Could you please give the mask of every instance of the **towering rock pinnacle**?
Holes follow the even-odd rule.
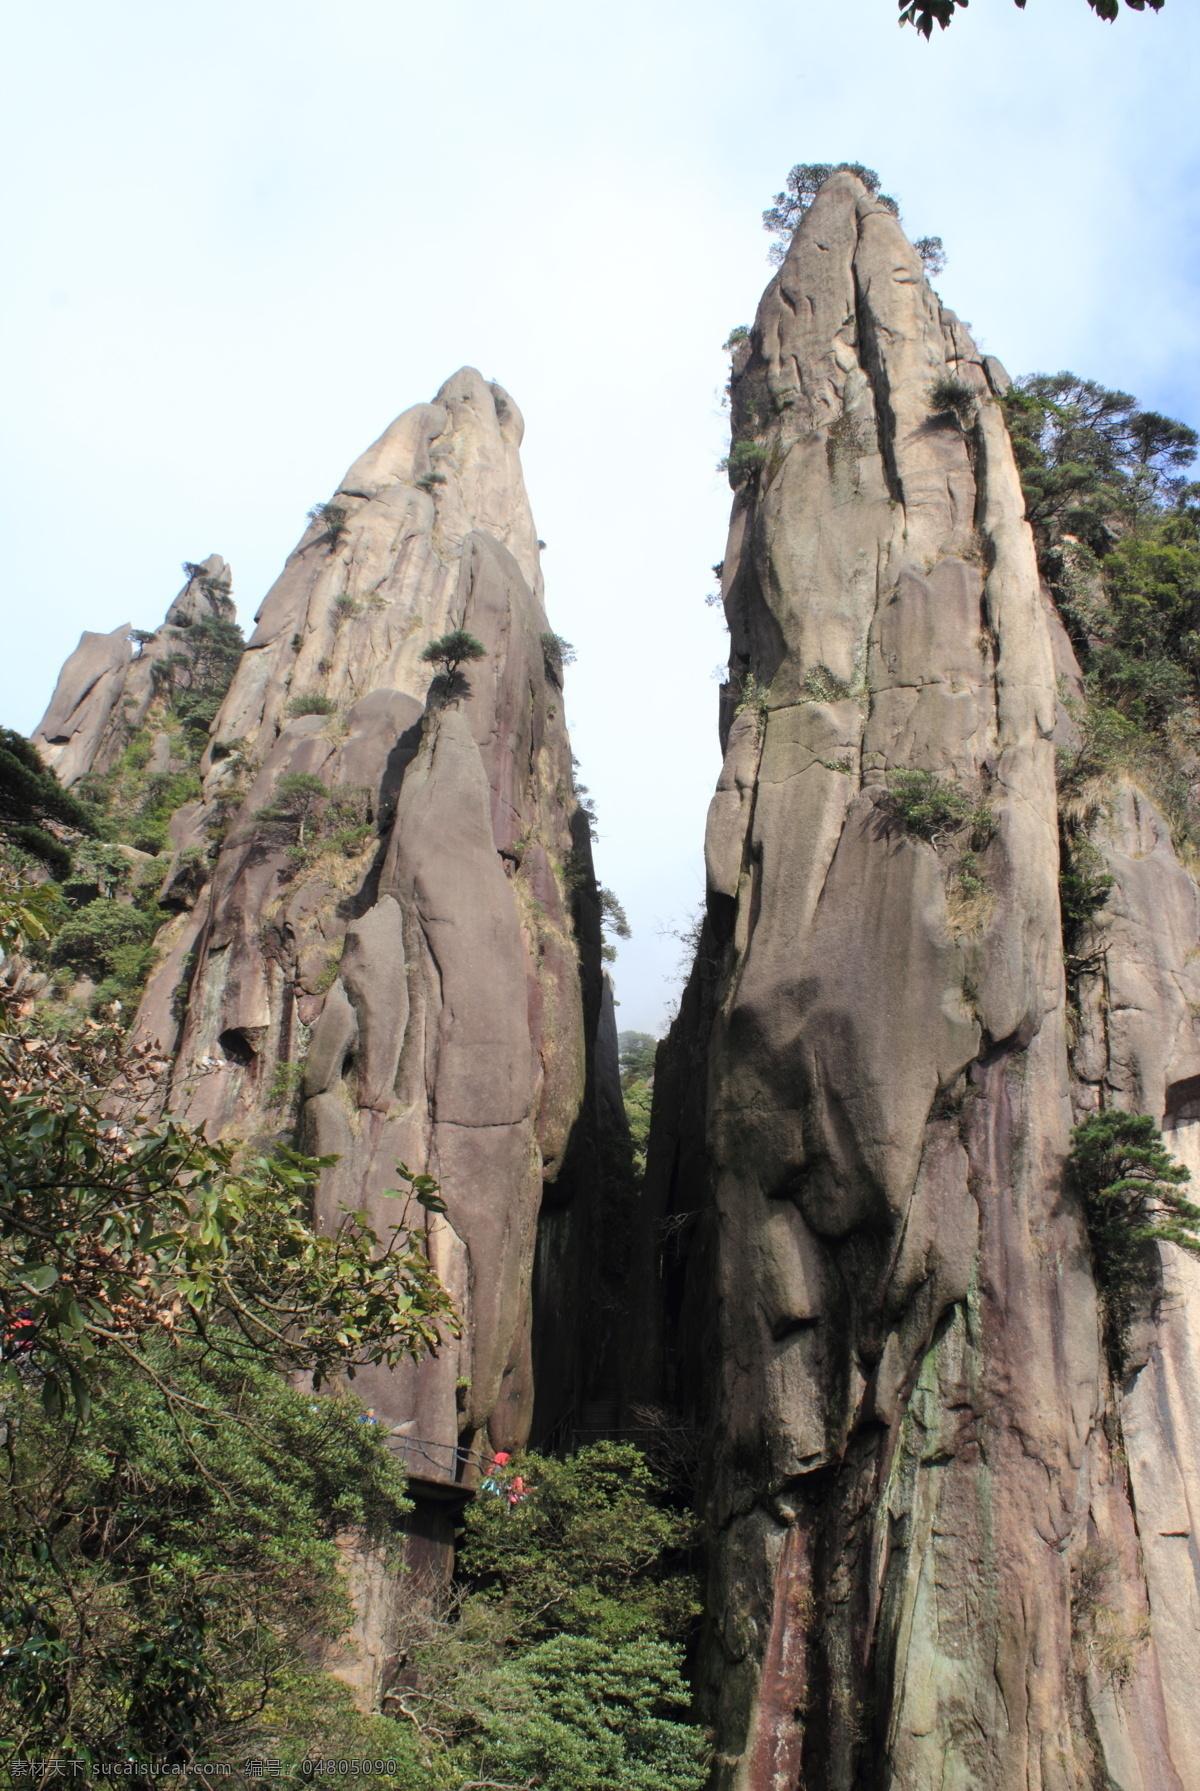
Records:
[[[708,1408],[713,1448],[707,1512],[714,1544],[706,1673],[718,1720],[717,1786],[745,1791],[966,1788],[1066,1791],[1102,1783],[1181,1788],[1196,1781],[1190,1727],[1151,1635],[1127,1470],[1119,1454],[1081,1215],[1062,1178],[1072,1112],[1057,879],[1054,644],[998,392],[1007,378],[940,304],[897,220],[851,173],[837,173],[816,196],[734,362],[731,473],[736,493],[722,581],[733,646],[724,711],[725,762],[707,824],[708,922],[681,1015],[660,1060],[637,1310],[651,1314],[632,1340],[630,1390]],[[901,772],[933,774],[942,822],[914,815]],[[1087,1624],[1106,1623],[1129,1644],[1120,1670],[1106,1669]],[[1179,1637],[1190,1620],[1182,1605],[1164,1632]]]
[[[577,801],[563,711],[560,650],[543,611],[539,546],[519,467],[522,418],[506,392],[464,368],[436,396],[399,417],[322,504],[263,604],[202,756],[203,794],[177,811],[160,900],[173,911],[134,1026],[134,1043],[151,1044],[175,1063],[167,1105],[179,1116],[233,1139],[297,1138],[304,1149],[339,1157],[318,1191],[318,1212],[335,1225],[341,1208],[370,1209],[383,1236],[399,1221],[396,1162],[439,1178],[448,1212],[428,1218],[428,1249],[463,1318],[463,1336],[417,1367],[361,1372],[356,1384],[427,1495],[472,1486],[483,1447],[522,1444],[531,1418],[529,1283],[543,1183],[571,1181],[567,1150],[581,1113],[601,1008],[599,921],[587,816]],[[131,661],[127,630],[85,640],[68,665],[37,739],[68,782],[107,766],[129,745],[158,637]],[[477,637],[485,654],[451,678],[421,657],[431,642],[456,629]],[[185,624],[186,592],[167,620]],[[223,561],[200,570],[214,589]]]

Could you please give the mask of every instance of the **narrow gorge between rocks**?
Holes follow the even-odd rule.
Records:
[[[395,420],[312,515],[243,646],[229,647],[231,572],[219,555],[193,567],[158,631],[84,635],[32,741],[68,793],[135,816],[118,851],[156,893],[128,1049],[161,1069],[160,1110],[237,1148],[277,1142],[324,1161],[313,1195],[318,1232],[352,1209],[387,1230],[398,1162],[440,1184],[419,1236],[460,1322],[433,1354],[361,1368],[352,1384],[409,1480],[400,1559],[350,1524],[338,1535],[356,1626],[324,1661],[371,1711],[401,1682],[400,1608],[451,1585],[458,1530],[498,1455],[569,1458],[581,1439],[685,1439],[698,1611],[681,1646],[713,1791],[1200,1791],[1200,1265],[1178,1239],[1142,1237],[1125,1287],[1104,1286],[1072,1132],[1106,1115],[1149,1116],[1173,1158],[1200,1176],[1200,858],[1186,836],[1199,762],[1097,746],[1100,703],[1078,659],[1099,575],[1028,514],[1021,413],[1008,373],[940,302],[892,207],[848,169],[819,187],[731,360],[733,514],[720,577],[731,652],[718,718],[724,763],[707,818],[705,916],[677,1016],[657,1052],[644,1174],[630,1138],[590,821],[565,728],[563,659],[520,465],[523,419],[509,394],[468,367]],[[225,641],[233,673],[208,711],[181,703],[179,665],[198,689],[196,643]],[[59,974],[59,1000],[94,998],[100,971]]]

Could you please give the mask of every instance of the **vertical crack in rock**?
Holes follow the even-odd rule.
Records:
[[[1108,1439],[1115,1432],[1081,1216],[1061,1177],[1073,1111],[1066,1039],[1055,777],[1056,648],[1007,432],[992,393],[1006,378],[932,292],[896,218],[850,173],[835,174],[813,201],[734,361],[732,474],[736,490],[723,578],[732,652],[723,767],[707,825],[708,917],[694,972],[660,1065],[630,1316],[625,1394],[701,1413],[711,1441],[706,1507],[713,1547],[700,1684],[717,1726],[719,1791],[955,1787],[1059,1791],[1107,1783],[1178,1788],[1197,1782],[1192,1731],[1171,1715],[1172,1683],[1197,1667],[1194,1627],[1177,1670],[1149,1645],[1126,1677],[1102,1677],[1072,1621],[1073,1575],[1098,1534],[1112,1547],[1121,1606],[1135,1625],[1146,1598],[1128,1478]],[[1151,990],[1117,1067],[1096,1034],[1093,1079],[1122,1075],[1137,1107],[1134,1033],[1154,1063],[1151,1112],[1164,1111],[1164,1080],[1196,1076],[1191,1028],[1168,1028],[1170,1070],[1150,1041],[1163,1007]],[[889,787],[896,773],[919,771],[961,794],[978,817],[928,838],[908,829]],[[1154,1374],[1191,1388],[1183,1317],[1153,1358]],[[1154,1391],[1133,1395],[1146,1463],[1168,1449]],[[1190,1515],[1157,1475],[1167,1532],[1190,1536]],[[1195,941],[1194,884],[1180,881],[1178,940]],[[933,388],[952,377],[963,396],[954,412],[939,411]],[[1146,925],[1154,902],[1147,879],[1130,902]],[[1181,1602],[1163,1635],[1177,1638],[1193,1619]],[[1150,1592],[1166,1578],[1147,1556]]]

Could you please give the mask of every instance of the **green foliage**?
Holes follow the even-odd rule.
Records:
[[[362,613],[362,605],[346,592],[338,595],[334,601],[333,612],[336,625],[355,617]]]
[[[102,897],[71,914],[59,928],[50,946],[51,963],[72,967],[84,975],[96,979],[116,972],[119,954],[131,946],[144,946],[153,927],[147,916],[116,899]]]
[[[784,190],[775,196],[773,205],[763,212],[763,228],[780,239],[769,251],[769,260],[778,267],[785,260],[792,235],[823,185],[834,173],[846,171],[856,175],[878,202],[894,213],[898,212],[897,201],[880,192],[880,176],[862,165],[842,162],[838,164],[802,164],[794,166],[787,175]]]
[[[307,773],[289,773],[279,778],[275,786],[271,803],[256,812],[256,820],[283,823],[290,829],[295,828],[298,846],[304,847],[306,828],[329,800],[329,788],[318,775]]]
[[[970,827],[973,844],[985,844],[994,826],[991,811],[985,804],[975,804],[965,791],[927,770],[898,770],[889,775],[887,792],[880,798],[879,807],[908,833],[936,845],[949,835]]]
[[[745,325],[734,326],[726,340],[722,345],[724,351],[731,353],[744,343],[750,340],[751,332],[750,327]]]
[[[1088,676],[1096,694],[1126,715],[1141,729],[1161,731],[1184,706],[1194,703],[1200,655],[1200,529],[1189,511],[1177,511],[1159,519],[1141,520],[1102,561],[1103,600],[1075,604],[1089,628]]]
[[[266,1092],[266,1099],[268,1106],[288,1106],[294,1100],[302,1085],[304,1073],[304,1063],[280,1062],[276,1066]]]
[[[315,850],[333,847],[348,857],[358,856],[376,837],[372,791],[367,786],[344,786],[330,790],[316,774],[289,773],[278,779],[271,804],[256,812],[256,820],[289,841],[293,862],[300,867],[308,863]]]
[[[473,1769],[484,1783],[543,1787],[545,1791],[697,1791],[706,1781],[707,1744],[703,1732],[685,1722],[690,1692],[679,1671],[678,1651],[666,1644],[640,1638],[614,1644],[579,1635],[557,1635],[497,1667],[482,1681],[474,1707]]]
[[[938,236],[927,236],[914,241],[913,246],[922,261],[927,279],[933,280],[945,270],[947,259],[942,238]]]
[[[556,633],[547,631],[539,634],[539,640],[542,650],[545,675],[551,681],[561,686],[563,669],[576,662],[576,651],[572,644]]]
[[[1131,394],[1109,389],[1066,371],[1053,375],[1031,375],[1016,382],[1002,400],[1022,480],[1028,518],[1045,545],[1056,543],[1067,533],[1099,557],[1111,550],[1123,526],[1139,515],[1174,502],[1182,492],[1181,474],[1194,458],[1199,438],[1190,427],[1152,411],[1142,411]]]
[[[137,849],[157,854],[167,849],[170,842],[170,821],[182,806],[201,798],[203,786],[195,772],[188,770],[154,774],[145,780],[141,799],[136,813],[126,829]]]
[[[435,639],[427,644],[420,655],[421,661],[440,666],[447,685],[453,685],[462,664],[487,658],[487,650],[478,639],[462,629],[457,629]]]
[[[692,1519],[666,1506],[664,1492],[639,1450],[625,1444],[599,1441],[565,1461],[528,1455],[519,1465],[531,1488],[528,1498],[512,1509],[503,1497],[483,1497],[468,1511],[459,1570],[474,1593],[502,1606],[509,1635],[530,1644],[564,1631],[613,1642],[641,1636],[678,1637],[684,1634],[695,1610],[695,1586],[679,1566],[692,1539]]]
[[[174,1402],[165,1401],[154,1381],[114,1358],[97,1374],[97,1406],[82,1429],[67,1429],[46,1413],[28,1374],[8,1392],[5,1500],[0,1501],[0,1760],[63,1753],[76,1758],[179,1762],[257,1751],[292,1755],[344,1723],[343,1699],[310,1664],[315,1645],[343,1634],[350,1617],[334,1537],[351,1525],[384,1539],[406,1510],[403,1478],[380,1435],[353,1399],[302,1396],[259,1360],[233,1364],[195,1344],[182,1351],[160,1339],[146,1347],[146,1369],[170,1381]]]
[[[294,1760],[307,1751],[412,1757],[411,1734],[381,1717],[359,1717],[347,1693],[311,1665],[317,1647],[343,1634],[349,1617],[335,1536],[352,1526],[385,1543],[404,1511],[403,1480],[382,1436],[352,1400],[300,1395],[278,1376],[281,1369],[320,1385],[367,1364],[421,1358],[459,1323],[407,1218],[411,1208],[445,1212],[436,1181],[399,1163],[396,1223],[379,1231],[365,1210],[317,1232],[311,1216],[311,1186],[330,1159],[244,1154],[175,1122],[112,1121],[111,1102],[132,1113],[140,1084],[130,1079],[115,1026],[33,1023],[0,991],[0,1393],[4,1418],[0,1520],[0,1764],[38,1757],[183,1762],[261,1752]],[[6,875],[0,883],[0,939],[36,935],[49,894]]]
[[[1059,889],[1065,951],[1070,964],[1082,931],[1095,917],[1106,901],[1115,881],[1105,868],[1105,860],[1093,841],[1083,831],[1062,826],[1061,838]]]
[[[170,821],[180,808],[203,794],[197,768],[208,741],[208,733],[239,665],[244,644],[240,628],[227,616],[218,614],[167,630],[174,649],[151,665],[155,698],[146,722],[128,738],[117,764],[104,774],[92,774],[80,781],[79,792],[91,813],[94,830],[156,855],[170,846]],[[146,772],[158,738],[165,735],[170,747],[170,768],[153,774]],[[215,597],[227,602],[218,588]]]
[[[823,664],[818,664],[806,673],[804,684],[805,696],[810,700],[823,703],[833,703],[847,700],[856,694],[855,687],[839,678]]]
[[[741,675],[740,700],[734,710],[735,717],[745,713],[752,713],[755,719],[757,735],[760,741],[764,735],[769,712],[769,686],[760,684],[754,673],[748,672]]]
[[[646,1167],[653,1106],[653,1083],[645,1080],[626,1081],[622,1078],[622,1095],[632,1149],[634,1174],[639,1181],[644,1175]]]
[[[769,461],[769,449],[763,444],[747,441],[741,441],[734,444],[728,457],[720,463],[719,469],[727,472],[730,485],[735,489],[764,468]]]
[[[242,1154],[172,1120],[116,1126],[101,1111],[104,1081],[117,1061],[114,1031],[95,1027],[52,1042],[10,1014],[0,1056],[0,1310],[5,1325],[21,1310],[33,1323],[47,1409],[62,1409],[70,1395],[85,1413],[95,1375],[113,1355],[140,1365],[147,1337],[198,1337],[228,1360],[267,1358],[322,1379],[363,1364],[419,1356],[438,1344],[439,1326],[456,1326],[453,1310],[406,1218],[409,1202],[438,1206],[436,1184],[400,1169],[406,1188],[396,1223],[381,1237],[367,1211],[346,1213],[336,1227],[315,1232],[310,1221],[311,1188],[328,1162],[281,1151],[270,1157]]]
[[[618,1045],[622,1095],[633,1151],[633,1165],[639,1179],[645,1171],[651,1122],[656,1055],[658,1041],[651,1035],[638,1032],[621,1032],[618,1036]]]
[[[441,1620],[417,1613],[403,1644],[417,1685],[388,1699],[417,1730],[423,1776],[413,1777],[413,1791],[457,1791],[465,1784],[542,1787],[551,1791],[697,1791],[705,1778],[706,1737],[686,1720],[688,1692],[682,1677],[682,1640],[698,1614],[695,1583],[687,1568],[694,1520],[673,1508],[666,1488],[637,1449],[607,1441],[583,1449],[567,1462],[527,1454],[493,1473],[503,1490],[483,1493],[468,1511],[460,1558],[461,1584]],[[505,1490],[519,1472],[528,1487],[525,1498],[510,1507]]]
[[[60,923],[64,912],[61,895],[56,886],[49,883],[34,885],[27,882],[8,864],[0,860],[0,950],[7,955],[22,950],[35,950],[44,946]]]
[[[1115,1372],[1121,1372],[1129,1328],[1139,1304],[1147,1299],[1156,1284],[1157,1264],[1151,1245],[1166,1241],[1200,1257],[1200,1210],[1179,1192],[1191,1173],[1173,1160],[1163,1146],[1159,1129],[1152,1117],[1111,1111],[1093,1116],[1074,1129],[1067,1167],[1069,1182],[1082,1200],[1093,1267],[1102,1309],[1106,1345]]]
[[[1200,439],[1187,425],[1140,407],[1132,396],[1064,372],[1024,379],[1003,399],[1043,572],[1075,645],[1085,678],[1087,707],[1075,718],[1080,746],[1060,757],[1060,802],[1074,836],[1080,836],[1103,803],[1097,791],[1117,770],[1132,774],[1167,814],[1177,846],[1200,850],[1200,826],[1190,791],[1192,762],[1200,734],[1196,679],[1200,669],[1200,489],[1184,480]],[[1068,866],[1063,917],[1089,899],[1087,886],[1075,887]]]
[[[619,1060],[623,1087],[629,1081],[653,1079],[658,1041],[653,1035],[634,1031],[622,1031],[618,1036]]]
[[[614,937],[625,941],[632,937],[631,929],[623,906],[611,890],[602,886],[597,889],[600,906],[601,925],[603,938],[602,955],[608,963],[616,959],[616,949],[610,941]]]
[[[55,774],[43,762],[35,746],[16,731],[0,727],[0,838],[40,861],[58,878],[68,875],[71,864],[71,850],[50,831],[53,823],[74,832],[90,835],[96,830],[92,811],[62,788]]]
[[[307,519],[310,525],[320,528],[328,538],[330,549],[334,547],[346,528],[348,513],[347,507],[334,501],[314,505],[307,513]]]
[[[233,680],[244,649],[244,640],[240,628],[227,617],[205,616],[186,626],[174,627],[166,632],[178,645],[174,652],[154,662],[152,676],[158,691],[171,693],[173,711],[183,720],[201,703],[219,705]]]
[[[314,692],[291,697],[285,707],[285,713],[292,718],[309,715],[330,715],[336,713],[338,705],[334,700],[323,694]]]
[[[947,28],[955,17],[957,8],[966,8],[970,0],[898,0],[900,25],[911,24],[929,40],[935,22],[942,29]],[[1093,11],[1102,19],[1111,22],[1119,15],[1119,0],[1087,0]],[[1165,0],[1125,0],[1125,4],[1133,10],[1142,11],[1148,7],[1155,11],[1161,10]],[[1027,0],[1014,0],[1019,9],[1024,9]]]
[[[953,414],[963,429],[968,428],[974,418],[978,402],[978,393],[968,382],[955,375],[941,375],[931,385],[928,396],[931,413],[935,415]]]

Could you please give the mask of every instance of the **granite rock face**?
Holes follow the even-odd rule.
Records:
[[[577,800],[563,710],[561,661],[543,608],[539,545],[519,466],[523,419],[508,394],[467,367],[388,428],[320,506],[264,602],[201,759],[203,794],[175,813],[159,900],[170,912],[133,1032],[174,1062],[169,1109],[215,1134],[250,1140],[280,1138],[340,1159],[317,1191],[319,1215],[333,1226],[342,1207],[371,1209],[383,1234],[399,1219],[396,1162],[439,1177],[448,1213],[426,1218],[429,1251],[463,1318],[463,1336],[417,1367],[361,1373],[355,1383],[427,1495],[465,1493],[474,1482],[482,1448],[521,1445],[531,1424],[530,1281],[544,1184],[569,1201],[588,1081],[601,1005],[598,910],[587,816]],[[134,653],[128,629],[85,639],[65,668],[37,741],[67,783],[115,764],[150,702],[154,660],[173,640],[163,630]],[[198,569],[166,619],[176,633],[204,613],[229,614],[227,568],[215,559]],[[485,654],[449,680],[421,656],[433,639],[458,628],[478,637]],[[444,1562],[444,1536],[435,1522],[429,1545]]]
[[[230,821],[211,879],[143,1003],[140,1027],[160,1034],[179,1005],[168,986],[186,964],[189,990],[170,1104],[192,1120],[244,1137],[296,1123],[304,1147],[340,1158],[319,1189],[319,1208],[333,1224],[341,1206],[370,1209],[383,1229],[398,1216],[395,1163],[439,1177],[449,1213],[428,1220],[428,1251],[463,1315],[464,1336],[418,1367],[361,1372],[355,1384],[427,1490],[470,1487],[485,1443],[512,1448],[526,1439],[531,1412],[529,1285],[543,1185],[558,1178],[580,1113],[599,1004],[598,920],[587,820],[576,799],[556,661],[543,605],[537,538],[520,471],[521,416],[505,392],[464,368],[429,403],[406,411],[356,463],[310,526],[266,600],[211,735],[201,810],[187,819],[193,836],[225,813]],[[450,683],[420,656],[429,642],[455,628],[474,634],[487,652]],[[331,792],[303,845],[295,815],[280,815],[280,780],[302,775]]]
[[[1138,1499],[1121,1457],[1080,1210],[1062,1184],[1074,1108],[1057,884],[1056,681],[1070,648],[1045,603],[998,393],[1007,377],[938,301],[896,218],[845,172],[819,192],[734,359],[731,475],[736,494],[722,581],[733,646],[722,720],[726,758],[707,827],[708,919],[679,1019],[660,1055],[626,1392],[708,1414],[711,1629],[701,1669],[717,1728],[719,1791],[974,1788],[1073,1791],[1103,1783],[1180,1788],[1197,1781],[1192,1726],[1173,1689],[1200,1670],[1194,1596],[1139,1556]],[[1154,1113],[1197,1072],[1183,957],[1197,939],[1196,890],[1135,796],[1112,975],[1124,1011],[1088,1072]],[[1183,1332],[1151,1359],[1164,1395],[1141,1395],[1148,1459],[1193,1368]],[[950,806],[932,823],[906,806],[904,773],[931,773]]]

